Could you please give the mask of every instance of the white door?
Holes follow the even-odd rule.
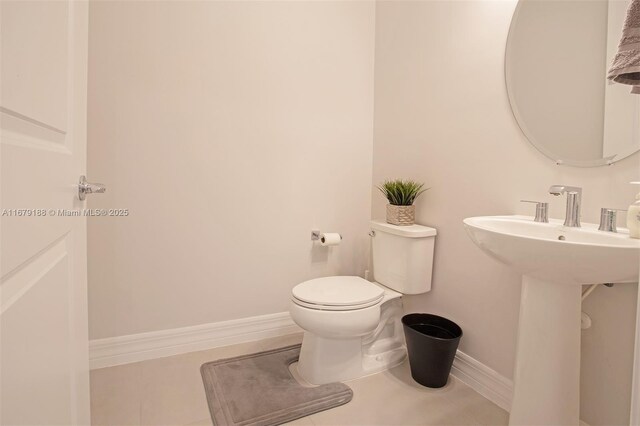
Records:
[[[0,425],[85,424],[90,423],[89,400],[86,272],[86,218],[62,215],[84,207],[77,197],[78,176],[85,174],[86,141],[87,3],[83,1],[64,1],[0,0],[0,148],[0,351]]]

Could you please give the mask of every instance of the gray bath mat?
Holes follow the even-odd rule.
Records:
[[[324,410],[345,404],[352,399],[353,393],[349,387],[341,383],[334,383],[313,387],[302,386],[294,379],[289,370],[289,365],[299,358],[300,344],[292,346],[203,364],[201,370],[206,394],[213,423],[218,426],[229,425],[277,425]]]

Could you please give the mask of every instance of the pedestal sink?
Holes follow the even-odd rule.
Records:
[[[598,231],[596,225],[585,224],[580,228],[564,227],[561,221],[553,220],[548,223],[534,222],[532,218],[521,216],[489,216],[466,218],[464,225],[473,242],[490,256],[520,272],[523,276],[514,380],[514,392],[510,420],[510,425],[579,425],[580,336],[581,332],[581,284],[637,282],[640,263],[640,240],[630,239],[625,229],[615,233]]]

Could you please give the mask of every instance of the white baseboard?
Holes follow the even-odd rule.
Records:
[[[293,321],[288,312],[279,313],[187,327],[93,340],[89,341],[89,350],[90,368],[95,369],[113,366],[214,348],[285,335],[302,331]]]
[[[463,382],[480,394],[505,410],[510,411],[513,394],[513,381],[507,378],[463,352],[458,351],[455,358],[451,373],[455,377]]]
[[[93,340],[89,344],[90,369],[96,369],[180,354],[280,336],[302,331],[293,321],[287,311],[282,313],[272,314],[194,326]],[[457,352],[451,374],[505,410],[509,411],[513,392],[513,382],[461,351]]]
[[[285,335],[302,331],[293,321],[287,311],[282,313],[272,314],[194,326],[93,340],[89,342],[90,369],[95,369],[108,367],[214,348]],[[513,390],[513,382],[461,351],[457,352],[451,374],[508,412],[510,408]]]
[[[125,364],[247,342],[285,335],[303,331],[293,322],[288,312],[279,313],[187,327],[93,340],[89,342],[90,369],[95,369]],[[506,411],[510,411],[513,394],[513,382],[487,366],[463,352],[458,351],[455,357],[451,373],[455,377]],[[581,426],[588,426],[585,422],[581,421]]]
[[[503,376],[465,353],[458,351],[456,355],[452,369],[451,374],[472,388],[480,394],[508,412],[510,411],[513,397],[513,381]],[[589,424],[580,419],[580,426],[589,426]]]

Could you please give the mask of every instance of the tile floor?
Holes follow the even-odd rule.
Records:
[[[93,425],[211,425],[210,418],[199,369],[204,362],[276,348],[301,342],[301,333],[287,336],[113,367],[91,371],[91,416]],[[477,393],[466,385],[452,377],[443,389],[429,389],[412,382],[407,362],[386,372],[347,382],[354,392],[354,397],[348,404],[300,419],[290,423],[298,426],[324,425],[507,425],[509,414]]]

